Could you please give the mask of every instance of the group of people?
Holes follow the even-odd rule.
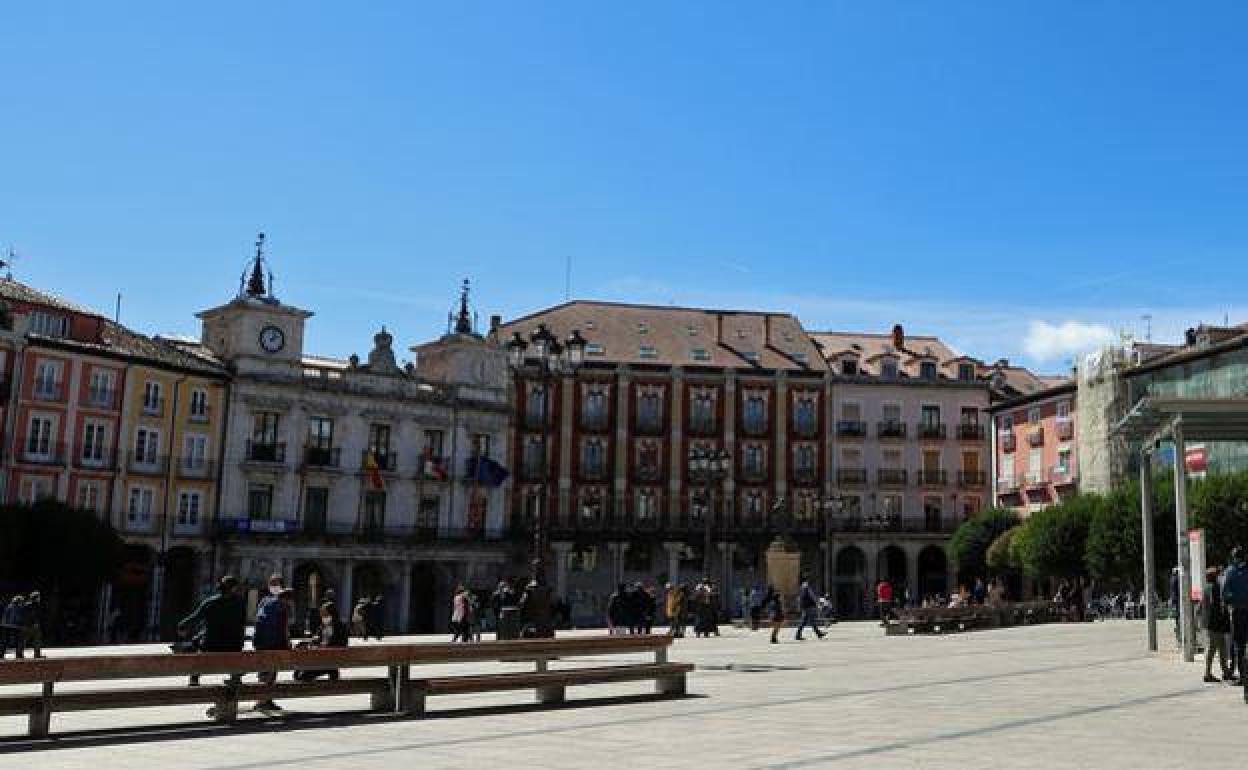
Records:
[[[27,595],[16,595],[0,608],[0,659],[4,658],[9,649],[13,649],[16,658],[23,658],[27,647],[32,648],[34,657],[42,659],[42,635],[43,612],[41,596],[38,591],[33,591]]]
[[[1232,551],[1228,565],[1223,569],[1216,566],[1209,567],[1205,572],[1200,607],[1202,624],[1206,631],[1208,642],[1206,646],[1204,681],[1211,684],[1220,680],[1212,675],[1212,665],[1216,656],[1221,670],[1221,681],[1231,684],[1244,686],[1244,700],[1248,704],[1248,673],[1245,669],[1245,656],[1248,651],[1248,566],[1243,549],[1237,546]],[[1178,621],[1176,612],[1176,629]]]
[[[357,601],[352,613],[352,634],[364,640],[373,637],[379,641],[383,639],[384,619],[384,611],[383,598],[379,595],[371,598],[363,597]]]
[[[654,592],[639,581],[631,585],[621,583],[608,599],[606,609],[608,633],[613,634],[649,634],[652,629],[657,606],[657,602]]]
[[[525,638],[549,638],[554,636],[556,626],[570,622],[570,609],[566,601],[556,597],[544,580],[502,579],[485,601],[485,594],[459,584],[452,595],[450,622],[453,642],[467,642],[480,641],[487,609],[492,612],[496,638],[502,640]]]

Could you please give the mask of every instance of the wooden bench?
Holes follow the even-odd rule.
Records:
[[[982,606],[972,606],[956,608],[908,608],[896,610],[885,629],[887,635],[902,635],[926,633],[944,633],[1047,622],[1057,619],[1057,604],[1047,601],[1031,601],[1005,604],[996,607]]]
[[[539,703],[561,703],[569,686],[653,680],[660,695],[680,695],[686,692],[686,676],[694,666],[666,661],[672,639],[664,635],[640,635],[531,640],[515,640],[460,644],[390,644],[343,648],[227,653],[107,655],[0,662],[0,685],[39,685],[40,691],[0,696],[0,715],[28,715],[28,735],[41,738],[49,735],[52,713],[174,705],[210,704],[215,721],[227,723],[237,719],[239,702],[342,695],[369,694],[371,710],[424,715],[427,696],[436,695],[534,689]],[[56,691],[57,683],[129,679],[145,679],[222,674],[231,677],[254,671],[346,670],[384,667],[387,675],[347,677],[325,681],[280,681],[271,684],[231,681],[194,687],[152,682],[149,686]],[[479,662],[535,663],[536,671],[490,673],[413,679],[412,666]],[[583,657],[652,652],[654,663],[550,669],[549,661]]]

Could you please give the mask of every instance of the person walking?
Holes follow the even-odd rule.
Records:
[[[818,598],[807,579],[803,579],[798,594],[798,604],[800,612],[800,619],[795,636],[795,640],[803,640],[802,631],[809,625],[819,639],[823,639],[824,633],[818,628]]]
[[[1232,666],[1237,670],[1239,683],[1244,684],[1244,701],[1248,704],[1248,678],[1245,674],[1245,645],[1248,645],[1248,566],[1244,561],[1243,549],[1237,546],[1232,549],[1230,562],[1223,577],[1221,599],[1229,609],[1232,641]]]
[[[1205,669],[1203,681],[1207,683],[1219,682],[1211,673],[1214,656],[1218,657],[1222,675],[1222,682],[1230,679],[1228,663],[1229,659],[1227,639],[1230,629],[1230,620],[1222,598],[1218,579],[1219,571],[1217,567],[1209,567],[1206,571],[1202,597],[1202,620],[1208,636],[1205,659]]]
[[[15,657],[19,659],[24,658],[25,643],[24,638],[24,631],[25,597],[21,595],[15,595],[0,615],[0,660],[2,660],[10,647],[14,649]]]
[[[206,652],[237,652],[242,651],[245,637],[246,605],[237,592],[238,580],[230,575],[225,575],[218,582],[217,590],[199,603],[191,613],[178,622],[177,627],[179,635],[197,638],[197,649]],[[241,676],[235,672],[227,678],[227,684],[238,685]],[[198,674],[190,676],[189,686],[199,686],[200,679]],[[215,709],[209,709],[209,716],[215,716]]]
[[[623,634],[626,627],[625,621],[627,614],[626,604],[627,600],[626,596],[627,590],[625,584],[619,583],[617,588],[608,598],[606,609],[606,618],[609,635]]]
[[[293,589],[279,588],[278,593],[267,597],[259,603],[257,611],[253,635],[253,648],[257,651],[284,650],[290,649],[290,636],[289,631],[294,595]],[[270,697],[256,703],[254,709],[258,711],[281,711],[280,707]],[[262,684],[273,685],[277,679],[277,671],[260,671],[257,676]]]
[[[654,618],[657,608],[657,600],[653,591],[649,587],[638,583],[638,595],[640,610],[640,633],[648,635],[653,631]]]
[[[751,631],[757,631],[759,627],[763,610],[763,593],[758,586],[754,586],[749,590],[747,601],[750,624]]]
[[[891,615],[893,600],[893,588],[890,582],[886,579],[882,579],[877,583],[876,592],[876,598],[879,615],[880,623],[882,627],[886,626]]]
[[[767,592],[763,601],[763,607],[769,618],[771,629],[770,644],[779,644],[779,633],[784,624],[785,614],[783,599],[773,586],[767,585]]]
[[[352,634],[364,640],[369,637],[368,618],[370,601],[368,597],[363,597],[356,602],[353,609],[351,618],[352,622]]]
[[[369,602],[366,612],[366,631],[368,636],[372,636],[378,641],[382,641],[384,630],[384,619],[385,617],[383,599],[382,595],[377,595]]]
[[[669,634],[674,638],[683,638],[685,630],[686,600],[686,593],[683,585],[674,585],[668,582],[665,604],[665,610],[669,623]]]
[[[42,647],[42,620],[43,610],[40,591],[32,591],[27,597],[23,614],[23,641],[26,647],[32,649],[34,658],[43,658]]]
[[[470,610],[466,588],[461,584],[456,588],[452,601],[452,609],[451,626],[453,634],[450,642],[470,642],[470,626],[469,622]]]

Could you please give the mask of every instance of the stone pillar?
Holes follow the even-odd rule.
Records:
[[[728,542],[721,542],[717,544],[720,551],[720,560],[721,564],[720,575],[721,602],[729,614],[730,619],[734,616],[737,606],[735,593],[736,587],[733,565],[736,544]]]
[[[554,553],[555,565],[555,583],[554,588],[557,598],[566,598],[568,594],[567,577],[567,568],[570,552],[573,546],[573,542],[563,541],[551,542],[551,547]]]
[[[921,591],[921,584],[919,572],[919,562],[920,544],[916,543],[908,543],[904,545],[907,561],[907,577],[912,599],[917,603],[921,603],[922,598]]]
[[[684,425],[685,421],[685,381],[682,367],[672,367],[671,390],[669,394],[671,419],[669,436],[670,440],[669,453],[669,486],[667,496],[669,503],[666,507],[670,520],[674,525],[678,519],[685,467]]]
[[[613,460],[614,464],[613,475],[614,479],[613,490],[615,498],[615,511],[626,511],[628,482],[627,477],[629,455],[631,450],[628,439],[631,416],[630,401],[631,380],[626,366],[620,365],[617,369],[616,386],[615,431]]]
[[[722,516],[730,516],[734,508],[736,487],[735,478],[735,470],[737,463],[736,430],[737,408],[737,385],[735,373],[730,370],[725,377],[723,396],[724,400],[723,409],[723,441],[724,447],[732,458],[733,470],[724,484],[723,494],[720,502]]]
[[[340,580],[338,600],[340,615],[344,622],[350,623],[353,606],[353,579],[354,561],[350,559],[343,559],[340,564]]]
[[[680,556],[684,548],[684,542],[663,542],[663,546],[667,553],[668,561],[668,581],[674,585],[679,585],[680,579]]]
[[[412,563],[405,560],[400,564],[400,574],[398,618],[398,634],[409,634],[410,626],[411,587],[412,577]]]
[[[577,379],[573,377],[563,377],[560,381],[560,396],[559,423],[556,428],[559,442],[559,451],[557,461],[559,514],[562,520],[567,520],[576,515],[571,504],[571,492],[572,486],[571,467],[573,432],[576,417],[577,393]]]
[[[294,582],[294,559],[280,559],[278,563],[278,573],[282,575],[284,586],[293,588]]]
[[[623,556],[624,550],[627,544],[623,542],[609,542],[607,546],[610,553],[611,567],[611,582],[613,590],[623,579]]]
[[[773,443],[774,493],[777,501],[786,497],[788,484],[787,480],[788,450],[789,445],[788,416],[789,410],[788,399],[789,389],[786,372],[781,370],[777,372],[774,395],[775,403],[772,412],[774,416],[773,433],[775,439]],[[793,511],[794,507],[790,500],[784,508],[789,511]]]

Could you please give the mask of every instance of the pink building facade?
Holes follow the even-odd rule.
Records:
[[[1053,505],[1075,494],[1078,488],[1078,466],[1076,400],[1076,384],[1071,382],[998,403],[991,408],[993,470],[993,497],[995,506],[1016,509],[1022,515]]]

